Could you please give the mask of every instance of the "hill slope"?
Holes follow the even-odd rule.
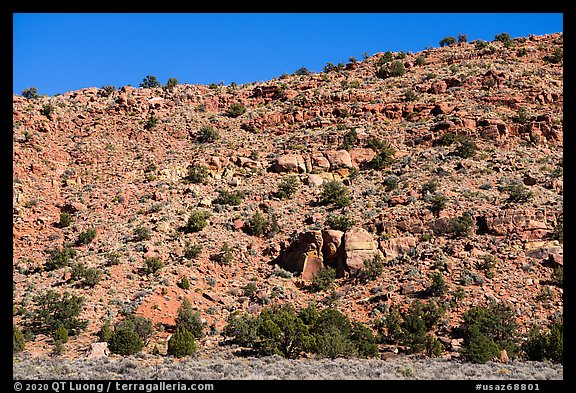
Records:
[[[562,46],[562,34],[515,39],[511,47],[498,42],[457,44],[413,54],[381,53],[345,65],[329,66],[320,74],[284,75],[273,81],[231,86],[176,85],[173,89],[157,88],[83,89],[52,97],[13,97],[13,217],[14,322],[25,329],[35,310],[35,296],[51,289],[85,297],[81,317],[89,322],[86,329],[65,344],[62,357],[82,357],[107,319],[115,323],[131,312],[151,319],[155,331],[143,351],[150,354],[156,345],[163,354],[181,300],[187,297],[206,322],[208,335],[198,344],[202,348],[217,348],[228,315],[238,312],[256,313],[268,304],[288,302],[302,308],[311,302],[331,306],[374,329],[374,322],[394,306],[405,311],[415,299],[426,297],[450,305],[435,333],[442,340],[444,356],[457,356],[461,340],[454,335],[466,309],[494,300],[512,305],[523,337],[532,326],[546,326],[563,313],[562,289],[554,275],[562,265],[563,70],[561,60],[554,59],[554,49]],[[333,290],[311,291],[310,279],[325,264],[338,271]],[[352,277],[365,269],[363,259],[381,256],[385,271],[375,279],[362,281]],[[351,204],[325,201],[323,183],[338,181],[349,193]],[[37,333],[24,350],[34,355],[50,354],[55,347],[50,337]],[[71,266],[49,269],[50,250],[76,250]],[[93,287],[82,283],[74,262],[102,273]],[[197,232],[185,229],[194,211],[206,212],[207,226]],[[328,218],[347,217],[354,223],[347,231],[330,230]],[[440,272],[446,286],[438,296],[429,295],[434,272]],[[146,261],[158,256],[164,266],[154,273],[146,271]],[[225,245],[230,246],[232,262],[226,264],[220,255]],[[70,215],[71,226],[60,225],[62,212]],[[253,219],[257,211],[269,225],[260,226]],[[192,245],[201,245],[200,255],[192,258]],[[455,228],[453,218],[463,218],[464,228]],[[178,285],[185,276],[190,282],[189,290]],[[226,202],[238,191],[239,205]],[[381,351],[395,349],[382,344]]]

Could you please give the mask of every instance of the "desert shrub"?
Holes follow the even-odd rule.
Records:
[[[420,191],[422,195],[426,195],[428,193],[433,194],[437,189],[439,185],[438,181],[436,180],[431,180],[422,184]]]
[[[409,310],[403,317],[403,321],[401,325],[402,330],[400,342],[406,346],[407,353],[417,353],[425,351],[430,352],[438,352],[435,348],[436,344],[433,337],[429,333],[439,321],[444,311],[433,300],[426,303],[415,300],[410,306]]]
[[[107,319],[100,329],[97,334],[100,342],[109,342],[113,334],[113,331],[110,325],[110,323]]]
[[[496,266],[497,260],[494,256],[487,254],[486,253],[476,265],[476,268],[480,270],[484,271],[485,276],[488,278],[493,278],[494,276],[494,270]]]
[[[193,259],[191,260],[198,258],[201,254],[203,249],[202,245],[198,244],[193,244],[188,241],[187,241],[184,248],[184,256],[188,259]]]
[[[31,99],[39,98],[40,97],[38,93],[38,91],[36,87],[29,87],[31,88],[27,88],[22,91],[21,94],[24,98]]]
[[[358,357],[369,358],[378,356],[378,347],[376,342],[376,338],[372,332],[369,328],[362,324],[357,322],[353,322],[351,331],[350,335],[350,339],[352,343],[356,348]]]
[[[31,321],[31,326],[33,331],[48,334],[53,333],[60,327],[64,327],[70,335],[75,335],[87,327],[88,321],[79,319],[85,299],[69,293],[65,292],[60,296],[55,290],[49,290],[46,292],[35,296],[33,301],[37,307]]]
[[[106,254],[106,265],[109,266],[118,265],[121,263],[121,259],[120,261],[121,254],[117,252],[113,251]]]
[[[473,325],[468,329],[463,341],[462,349],[460,352],[462,357],[466,360],[473,363],[485,363],[500,355],[500,350],[497,344],[491,339],[481,332],[477,325]]]
[[[475,49],[480,50],[482,50],[489,46],[488,42],[487,42],[483,40],[477,40],[473,41],[473,42],[475,46]]]
[[[553,51],[552,55],[547,55],[544,57],[544,61],[554,64],[562,63],[563,59],[563,49],[560,47],[555,47]]]
[[[462,349],[462,354],[466,360],[478,363],[485,362],[495,356],[499,355],[501,350],[505,349],[509,356],[513,356],[518,349],[517,340],[517,326],[514,310],[509,306],[505,304],[492,302],[488,307],[477,306],[470,309],[464,313],[463,318],[464,321],[461,327],[464,334],[464,339]],[[494,348],[496,348],[496,355],[495,354]]]
[[[177,327],[174,333],[168,341],[167,354],[172,355],[179,358],[190,355],[196,351],[197,349],[196,343],[193,334],[189,332],[186,328],[182,327]]]
[[[249,314],[243,314],[239,315],[231,314],[227,319],[227,324],[223,330],[223,334],[227,339],[230,344],[236,344],[245,347],[252,347],[258,338],[258,331],[259,319]]]
[[[442,146],[449,146],[461,140],[462,140],[463,137],[453,132],[448,132],[446,133],[445,133],[439,138],[435,141],[435,144]]]
[[[258,289],[255,283],[253,282],[249,282],[249,283],[242,287],[243,295],[248,297],[250,298],[254,298]]]
[[[515,119],[514,119],[517,123],[524,124],[529,120],[529,115],[528,111],[524,108],[520,108],[517,112],[517,115]]]
[[[182,277],[182,278],[178,284],[179,287],[185,290],[191,289],[190,288],[190,283],[187,277]]]
[[[140,242],[138,241],[150,240],[152,236],[152,231],[148,228],[143,226],[139,226],[134,229],[133,234],[133,241]]]
[[[133,314],[129,314],[124,320],[117,323],[114,329],[129,329],[135,332],[141,339],[144,342],[150,338],[153,332],[152,322],[147,318],[143,316]]]
[[[525,48],[519,48],[516,53],[517,58],[518,57],[522,57],[527,55],[528,53],[527,49]]]
[[[81,245],[85,245],[88,244],[93,241],[96,236],[97,233],[95,228],[90,228],[80,233],[78,238],[77,243]]]
[[[460,138],[459,143],[454,152],[455,155],[464,158],[471,158],[475,156],[477,152],[478,148],[474,142],[468,138]]]
[[[94,267],[86,268],[84,264],[80,263],[72,265],[71,273],[71,277],[76,280],[82,280],[82,286],[93,287],[99,283],[102,277],[102,273],[99,269]]]
[[[205,125],[200,128],[196,137],[197,141],[201,142],[202,143],[211,143],[217,141],[220,137],[220,136],[219,132],[212,127],[208,125]]]
[[[356,146],[359,140],[356,130],[352,129],[344,136],[343,141],[342,148],[346,150],[349,150],[355,146]]]
[[[13,324],[13,353],[22,352],[25,348],[25,339],[23,334],[19,327],[17,325]]]
[[[188,168],[188,173],[185,179],[186,180],[194,184],[201,184],[206,183],[209,177],[209,171],[207,167],[202,165],[193,165]]]
[[[359,272],[359,276],[360,280],[365,281],[375,280],[377,278],[383,273],[384,268],[384,264],[381,255],[374,255],[374,257],[370,259],[369,258],[364,260],[364,268]]]
[[[443,308],[439,306],[432,300],[424,303],[419,300],[414,300],[406,312],[401,313],[397,306],[392,306],[382,321],[377,319],[376,323],[380,336],[380,341],[403,345],[407,353],[414,353],[425,352],[431,356],[433,355],[438,356],[441,352],[441,348],[440,344],[431,333],[431,332],[438,323],[444,312]]]
[[[555,363],[563,363],[563,322],[556,322],[546,330],[543,331],[537,327],[531,329],[527,340],[522,344],[521,348],[523,353],[528,360],[535,361],[544,361],[548,360]]]
[[[449,46],[456,44],[456,38],[452,36],[449,36],[442,38],[439,42],[440,47]]]
[[[333,358],[340,357],[350,357],[354,356],[363,357],[371,357],[377,355],[377,346],[375,352],[375,338],[370,330],[360,323],[352,323],[347,316],[335,309],[331,308],[326,308],[319,311],[312,305],[300,311],[299,316],[308,328],[310,333],[309,346],[309,351],[317,356]]]
[[[336,180],[332,180],[322,184],[323,189],[321,196],[321,201],[326,204],[333,204],[339,207],[343,207],[351,205],[352,202],[349,193],[348,189],[340,182]]]
[[[99,90],[99,94],[105,97],[109,97],[116,89],[117,88],[112,85],[108,84],[109,85],[102,86],[100,92]]]
[[[174,87],[178,85],[178,81],[176,78],[170,77],[172,78],[169,78],[166,84],[166,86],[167,90],[172,91]]]
[[[461,271],[460,280],[460,284],[465,286],[476,285],[482,285],[486,280],[480,275],[476,273],[471,271],[470,269],[465,268]]]
[[[467,43],[468,41],[467,35],[465,34],[458,34],[457,40],[459,44],[462,43]]]
[[[350,217],[345,215],[331,214],[326,218],[325,225],[329,227],[334,230],[346,231],[352,228],[355,224],[355,220]]]
[[[382,320],[377,321],[376,325],[380,334],[381,341],[389,343],[399,343],[402,337],[403,330],[402,325],[403,318],[398,307],[393,305],[386,314]]]
[[[464,212],[461,216],[452,218],[450,221],[450,229],[454,236],[459,237],[465,237],[469,235],[471,231],[474,224],[472,214],[468,212]]]
[[[404,65],[401,61],[395,61],[391,63],[391,64],[389,72],[391,77],[396,77],[404,75],[406,71]]]
[[[234,103],[232,104],[231,104],[229,109],[227,113],[228,115],[229,116],[235,118],[240,116],[246,112],[246,107],[239,103]]]
[[[331,62],[328,62],[323,68],[323,72],[327,72],[334,71],[337,69],[335,65]]]
[[[417,66],[422,66],[427,64],[426,60],[423,55],[419,55],[415,60],[414,64]]]
[[[179,307],[177,312],[176,323],[176,327],[185,328],[189,332],[196,338],[199,339],[204,336],[204,323],[203,323],[199,312],[193,310],[191,302],[186,298],[184,298],[181,303]]]
[[[244,232],[252,236],[261,236],[265,233],[267,229],[269,224],[262,215],[259,211],[256,211],[246,222],[243,228]]]
[[[58,224],[60,228],[63,228],[68,227],[71,225],[72,215],[69,213],[64,212],[60,214],[59,224]]]
[[[388,191],[392,191],[398,188],[398,185],[399,181],[398,176],[394,175],[390,175],[392,176],[388,176],[383,179],[383,184],[385,187],[387,192]]]
[[[294,308],[288,304],[284,304],[279,306],[275,305],[271,307],[263,309],[258,316],[257,339],[253,347],[258,353],[271,355],[277,354],[287,358],[294,358],[307,349],[309,345],[309,335],[308,328],[298,316]]]
[[[511,203],[526,203],[530,201],[533,197],[533,193],[529,190],[520,182],[516,182],[514,183],[500,189],[509,193],[507,201]]]
[[[356,349],[351,340],[334,326],[331,326],[320,333],[314,334],[314,353],[321,357],[330,358],[332,359],[340,357],[350,357],[356,355]]]
[[[418,98],[418,94],[414,91],[412,90],[408,90],[404,92],[404,100],[410,102],[414,101]]]
[[[59,326],[54,332],[53,334],[53,338],[55,342],[59,342],[64,343],[68,342],[69,340],[68,330],[64,327],[63,326]]]
[[[41,110],[41,113],[45,116],[49,118],[51,117],[55,110],[55,107],[51,104],[44,104]]]
[[[369,167],[376,170],[381,170],[387,167],[391,166],[394,161],[395,150],[386,143],[382,141],[377,140],[376,138],[372,138],[368,143],[367,146],[373,150],[377,154],[368,164]]]
[[[393,53],[390,51],[385,51],[382,56],[378,59],[377,64],[379,66],[390,62],[395,59],[394,58]]]
[[[195,210],[191,212],[186,224],[185,230],[190,233],[194,233],[199,232],[205,228],[208,224],[206,215],[203,211]]]
[[[150,257],[146,258],[144,262],[146,275],[147,274],[153,274],[157,272],[159,270],[164,267],[164,263],[160,257],[152,256],[154,257]]]
[[[69,266],[70,260],[76,257],[76,250],[66,246],[59,250],[57,249],[47,250],[48,255],[48,259],[44,266],[45,271],[49,271]]]
[[[440,212],[445,209],[446,205],[447,205],[448,199],[445,195],[439,193],[434,195],[430,198],[430,204],[428,208],[434,215],[438,217]]]
[[[161,85],[160,84],[156,77],[151,75],[147,75],[139,85],[139,87],[146,88],[153,88],[158,87]]]
[[[511,36],[508,33],[504,32],[496,35],[495,34],[494,40],[502,43],[506,46],[508,46],[512,44]]]
[[[438,297],[443,295],[447,293],[447,285],[441,272],[436,271],[432,273],[431,278],[432,281],[430,285],[426,290],[429,295],[433,297]]]
[[[231,248],[227,242],[224,242],[219,252],[211,255],[210,259],[215,262],[219,263],[221,265],[230,265],[234,259],[233,249]]]
[[[279,182],[278,187],[278,191],[276,192],[276,196],[282,199],[288,199],[293,197],[297,190],[299,186],[299,180],[297,176],[293,175],[290,175],[285,177]]]
[[[144,346],[144,344],[140,336],[132,329],[126,326],[122,327],[119,326],[115,328],[108,342],[110,351],[113,353],[126,356],[135,354],[141,351]]]
[[[293,74],[294,75],[299,76],[303,76],[310,75],[311,72],[305,67],[300,67],[300,68],[296,70]]]
[[[388,64],[382,65],[377,72],[376,76],[382,79],[386,79],[392,77],[398,77],[404,75],[406,71],[404,64],[400,61],[395,61]]]
[[[326,290],[332,287],[335,281],[336,277],[336,271],[331,267],[323,267],[313,275],[312,281],[310,285],[310,290],[313,292],[318,292]]]
[[[563,266],[559,266],[554,269],[554,270],[552,274],[552,280],[555,285],[561,288],[563,287]]]
[[[219,195],[212,201],[215,204],[225,205],[238,206],[243,200],[245,196],[244,192],[240,190],[236,190],[232,192],[222,189],[220,190],[218,190]]]
[[[144,123],[144,128],[147,130],[151,130],[155,128],[158,122],[158,118],[153,114],[150,114]]]

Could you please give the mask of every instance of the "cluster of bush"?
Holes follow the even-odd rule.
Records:
[[[147,75],[139,85],[139,87],[144,88],[152,88],[161,87],[160,83],[155,76],[151,75]],[[165,89],[171,91],[177,84],[178,86],[178,80],[175,78],[170,77],[172,78],[169,78],[165,86],[164,85]]]
[[[321,195],[321,202],[325,204],[331,204],[337,207],[345,207],[351,205],[352,202],[349,191],[344,184],[336,180],[332,180],[323,183],[322,187],[323,187]]]
[[[60,349],[63,344],[67,342],[70,336],[76,336],[87,327],[89,321],[80,319],[80,315],[86,298],[81,297],[65,292],[60,295],[54,290],[49,290],[45,292],[37,295],[33,298],[34,306],[34,310],[28,312],[25,316],[25,332],[23,333],[18,326],[13,325],[13,352],[19,352],[25,349],[25,343],[27,339],[31,339],[37,334],[44,334],[52,337],[55,345]]]
[[[153,332],[153,328],[150,320],[142,316],[131,314],[121,321],[115,324],[113,330],[107,320],[98,333],[99,338],[101,342],[107,342],[112,353],[123,355],[131,355],[140,352],[147,341],[151,336]]]
[[[419,300],[415,300],[406,312],[401,312],[399,308],[395,306],[391,307],[385,317],[375,321],[379,333],[378,340],[385,343],[401,345],[408,354],[424,352],[431,356],[440,356],[442,348],[441,344],[432,332],[435,327],[439,322],[445,311],[444,309],[433,300],[424,303]]]
[[[433,299],[424,302],[417,299],[404,311],[395,305],[387,309],[383,318],[375,320],[376,335],[364,324],[352,321],[338,310],[329,307],[320,309],[312,304],[297,311],[290,303],[277,304],[264,308],[258,315],[233,313],[229,316],[223,334],[227,344],[235,344],[250,349],[256,355],[278,355],[288,358],[295,358],[312,355],[320,358],[355,357],[367,358],[377,356],[379,343],[394,344],[400,346],[404,352],[410,354],[423,353],[429,356],[440,356],[443,347],[433,331],[438,329],[446,308]],[[545,328],[534,326],[524,340],[519,336],[515,310],[508,304],[492,302],[486,306],[477,306],[469,309],[462,315],[463,323],[454,331],[463,338],[461,354],[463,360],[474,363],[484,363],[500,357],[503,350],[512,358],[563,363],[563,321],[558,319]],[[66,293],[59,295],[56,291],[50,290],[34,298],[36,309],[28,314],[24,333],[17,324],[13,324],[13,352],[24,351],[26,341],[39,333],[50,335],[58,348],[87,327],[87,321],[80,319],[84,298]],[[112,354],[131,355],[140,352],[155,332],[149,319],[142,316],[131,314],[111,327],[108,320],[98,333],[99,340],[108,343]],[[167,354],[177,357],[188,356],[197,350],[196,340],[203,338],[205,324],[198,311],[194,311],[190,302],[185,298],[178,309],[173,333],[168,342]],[[246,294],[256,289],[245,287]]]
[[[143,316],[130,314],[123,320],[116,323],[113,329],[110,325],[109,321],[106,321],[98,333],[99,341],[108,343],[110,352],[121,355],[132,355],[141,351],[152,336],[154,330],[151,321]],[[167,354],[177,357],[181,357],[189,355],[197,350],[196,340],[203,337],[204,324],[201,319],[199,312],[193,310],[192,306],[189,300],[184,298],[177,312],[175,330],[168,342],[167,350]]]
[[[527,340],[521,343],[517,331],[518,326],[516,322],[515,312],[511,306],[501,303],[492,302],[486,307],[482,306],[474,307],[465,312],[463,316],[464,321],[462,325],[464,339],[461,354],[465,360],[475,363],[484,363],[495,358],[499,358],[503,349],[509,357],[518,357],[538,361],[548,360],[557,363],[563,363],[563,322],[554,322],[548,329],[544,331],[537,327],[532,328]]]
[[[444,134],[434,142],[435,145],[446,146],[450,146],[454,144],[458,144],[452,154],[462,158],[471,158],[475,156],[477,152],[478,148],[474,141],[470,138],[464,135],[451,132],[448,132]]]
[[[300,182],[296,175],[289,175],[284,178],[278,183],[278,191],[273,194],[275,196],[281,199],[287,199],[292,198],[298,189]]]
[[[296,358],[310,354],[319,357],[333,358],[342,357],[375,357],[378,353],[376,339],[371,330],[361,323],[352,321],[338,310],[331,308],[319,310],[313,304],[298,311],[292,306],[287,304],[269,306],[255,316],[248,314],[236,315],[232,314],[228,319],[228,323],[223,332],[227,339],[227,344],[235,344],[252,350],[257,355],[271,355],[275,354],[288,358]]]
[[[373,150],[377,155],[369,162],[368,166],[373,169],[377,170],[381,170],[388,167],[392,165],[394,161],[395,150],[386,143],[375,138],[372,138],[366,145]]]
[[[183,357],[194,353],[197,349],[196,339],[201,339],[204,335],[204,324],[198,311],[194,311],[190,302],[187,298],[184,298],[178,310],[176,321],[175,331],[168,342],[167,354],[177,357]]]

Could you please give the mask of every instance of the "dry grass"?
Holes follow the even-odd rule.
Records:
[[[455,360],[418,358],[406,356],[388,360],[341,359],[307,359],[289,360],[276,356],[256,358],[236,356],[228,351],[207,356],[199,353],[179,361],[170,357],[158,358],[148,355],[94,359],[84,359],[68,360],[57,358],[33,358],[22,356],[14,356],[13,379],[37,379],[142,380],[395,380],[563,380],[563,366],[546,362],[524,362],[512,361],[506,364],[490,362],[478,365]]]

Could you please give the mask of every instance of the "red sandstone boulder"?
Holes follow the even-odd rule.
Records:
[[[306,168],[304,159],[301,155],[291,154],[287,154],[277,158],[277,160],[273,168],[275,172],[305,173],[306,172]]]

